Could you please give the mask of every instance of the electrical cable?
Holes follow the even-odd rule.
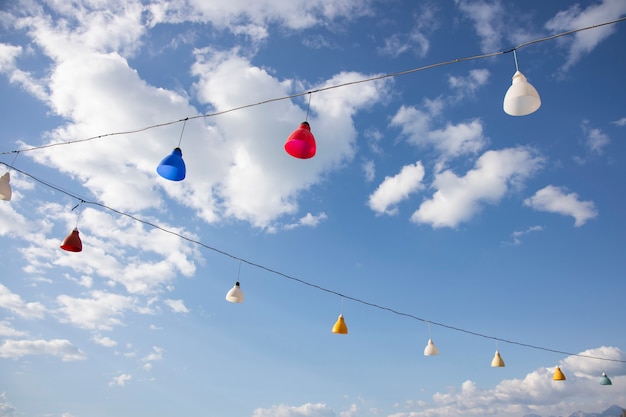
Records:
[[[524,47],[551,40],[568,35],[609,25],[621,22],[626,20],[626,16],[618,19],[567,31],[525,42],[506,50],[459,58],[392,73],[389,73],[367,78],[338,84],[319,88],[314,90],[306,91],[269,99],[255,103],[252,103],[216,112],[186,117],[182,119],[161,123],[137,129],[107,133],[86,138],[54,143],[26,148],[19,150],[0,152],[0,155],[18,152],[24,152],[37,150],[59,146],[85,142],[113,136],[126,135],[134,134],[194,119],[214,117],[241,110],[280,101],[288,100],[306,95],[363,83],[366,83],[389,78],[397,77],[434,68],[462,62],[488,58],[513,52]]]
[[[78,205],[87,204],[99,207],[158,230],[175,236],[181,239],[237,261],[267,272],[312,288],[350,300],[357,303],[381,310],[400,316],[434,325],[451,330],[475,336],[502,342],[523,347],[571,356],[622,363],[626,363],[626,360],[607,358],[564,351],[516,341],[488,335],[478,332],[426,319],[372,302],[355,297],[306,281],[260,264],[237,256],[184,235],[165,228],[154,223],[116,209],[99,202],[88,200],[82,197],[24,171],[13,167],[12,169],[43,185],[66,195],[79,201]],[[7,166],[3,161],[0,164]]]

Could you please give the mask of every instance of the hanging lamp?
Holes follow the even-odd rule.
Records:
[[[164,178],[173,181],[180,181],[184,179],[186,175],[186,168],[185,163],[182,157],[182,151],[180,147],[187,119],[187,117],[184,121],[180,137],[178,146],[173,150],[171,154],[167,156],[161,161],[157,167],[157,173]]]
[[[562,381],[566,380],[566,378],[559,366],[556,366],[552,379],[555,381]]]
[[[343,314],[339,314],[337,321],[335,323],[332,328],[332,333],[339,334],[348,334],[348,329],[344,319]]]
[[[607,374],[603,370],[602,375],[600,380],[600,384],[603,385],[612,385],[612,381],[608,378]]]
[[[505,364],[498,350],[496,350],[495,353],[494,358],[493,358],[491,363],[491,367],[505,367]]]
[[[79,236],[78,228],[74,228],[65,238],[60,246],[60,248],[66,251],[73,252],[82,252],[82,242]]]
[[[426,346],[424,350],[424,356],[434,356],[439,355],[439,351],[438,349],[432,340],[431,335],[430,327],[430,323],[431,322],[427,321],[428,327],[428,331],[429,339]]]
[[[438,349],[432,340],[432,339],[429,338],[428,342],[424,350],[424,356],[435,356],[439,355],[439,351]]]
[[[12,190],[10,184],[10,173],[8,169],[5,174],[0,177],[0,200],[10,201],[12,197]],[[16,154],[9,168],[12,168],[18,155],[20,151],[15,151]]]
[[[0,177],[0,200],[9,201],[11,200],[12,194],[12,190],[10,184],[10,174],[8,170],[5,174]]]
[[[506,113],[513,116],[524,116],[534,112],[541,106],[541,99],[536,89],[529,83],[524,75],[519,71],[517,61],[516,50],[513,50],[515,59],[516,71],[512,79],[512,84],[506,92],[503,103],[503,108]]]
[[[240,260],[238,271],[237,280],[235,284],[227,293],[225,297],[226,301],[233,303],[242,303],[244,300],[244,295],[241,289],[239,279],[241,266],[241,262]]]
[[[300,124],[298,128],[291,133],[284,144],[284,148],[287,153],[293,157],[301,159],[308,159],[313,157],[316,153],[316,143],[308,122],[308,118],[310,107],[311,93],[309,93],[309,97],[306,117],[305,121]]]
[[[78,227],[78,223],[80,216],[80,211],[79,211],[76,218],[76,224],[74,228],[65,238],[61,243],[60,248],[66,251],[73,252],[82,252],[82,242],[79,235]],[[82,200],[70,210],[73,211],[81,206],[84,201]]]

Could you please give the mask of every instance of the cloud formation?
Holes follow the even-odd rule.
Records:
[[[67,340],[62,339],[42,340],[10,340],[4,340],[0,347],[0,357],[5,358],[18,359],[24,356],[31,355],[47,355],[58,356],[63,361],[73,361],[86,359],[86,355]]]
[[[592,201],[581,201],[577,193],[568,193],[566,188],[549,185],[535,193],[532,197],[525,199],[524,204],[536,210],[559,214],[574,217],[576,227],[582,226],[589,220],[594,218],[598,215],[598,211]]]

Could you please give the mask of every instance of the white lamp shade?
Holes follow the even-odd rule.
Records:
[[[236,282],[234,286],[227,292],[225,299],[230,302],[233,303],[242,303],[244,300],[244,295],[240,287],[240,286],[239,282]]]
[[[427,345],[424,350],[424,355],[427,356],[434,356],[439,355],[439,353],[438,349],[433,342],[432,339],[429,339]]]
[[[537,91],[527,80],[525,76],[520,71],[516,71],[512,79],[512,84],[507,91],[505,97],[504,96],[503,108],[506,113],[513,116],[522,116],[530,114],[536,111],[541,106],[541,100]]]
[[[10,184],[10,174],[11,173],[7,172],[2,176],[0,178],[0,200],[10,201],[12,196],[12,192]]]

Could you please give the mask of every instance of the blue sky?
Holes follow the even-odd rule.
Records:
[[[615,404],[626,407],[626,342],[623,307],[626,236],[624,180],[626,173],[625,20],[547,40],[550,36],[626,17],[626,3],[620,0],[567,2],[306,0],[221,1],[27,1],[0,7],[1,173],[10,172],[12,201],[0,201],[0,239],[3,267],[0,284],[0,416],[24,417],[183,416],[192,417],[420,417],[568,415],[576,411],[599,412]],[[529,116],[509,116],[501,106],[516,69],[515,47],[518,67],[540,94],[542,106]],[[294,159],[282,149],[287,136],[307,119],[317,142],[317,155],[307,160]],[[173,182],[157,176],[156,165],[180,143],[187,169],[185,181]],[[81,233],[83,252],[65,252],[58,245],[76,225]],[[242,304],[226,303],[224,296],[238,279],[246,297]],[[330,333],[340,312],[346,319],[349,335]],[[438,357],[422,355],[430,336],[440,350]],[[489,366],[496,349],[503,355],[504,369]],[[598,384],[603,370],[612,378],[611,387]],[[551,381],[557,364],[568,380]],[[405,75],[383,76],[420,68]]]

